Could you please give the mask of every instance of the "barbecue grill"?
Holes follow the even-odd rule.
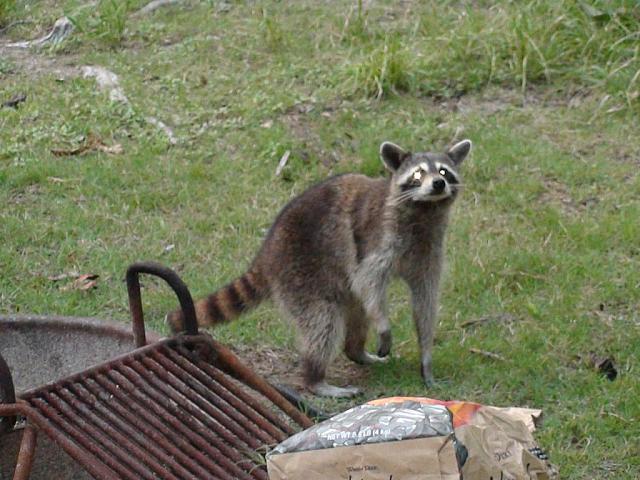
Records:
[[[216,341],[208,334],[198,330],[192,298],[185,284],[173,271],[154,263],[136,263],[129,268],[126,276],[133,327],[135,349],[63,378],[29,390],[15,397],[10,370],[0,356],[0,434],[16,430],[16,418],[23,431],[13,479],[29,479],[39,435],[64,450],[76,465],[97,479],[267,479],[264,457],[266,450],[302,428],[310,427],[314,423],[272,386],[246,366],[225,346]],[[141,273],[155,275],[165,280],[176,293],[184,314],[184,334],[147,343],[141,300],[139,277]]]

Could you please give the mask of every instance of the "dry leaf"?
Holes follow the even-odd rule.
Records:
[[[84,274],[80,275],[76,275],[75,280],[61,289],[64,291],[75,290],[86,291],[97,287],[97,280],[100,276],[97,274]]]
[[[67,182],[68,180],[61,178],[52,176],[47,178],[50,182],[59,184]]]
[[[119,154],[123,153],[123,148],[119,143],[111,146],[106,145],[103,141],[93,134],[89,134],[85,140],[84,144],[76,148],[70,149],[52,149],[51,153],[56,156],[72,156],[81,155],[88,152],[95,151],[101,151],[110,154]]]
[[[590,368],[597,370],[600,373],[604,375],[611,381],[615,380],[617,377],[617,369],[616,369],[613,357],[609,356],[600,356],[593,352],[591,352],[585,355],[579,355],[578,358]]]
[[[25,94],[20,94],[15,96],[14,96],[11,100],[3,102],[1,107],[13,108],[17,109],[19,104],[26,101],[27,97]]]

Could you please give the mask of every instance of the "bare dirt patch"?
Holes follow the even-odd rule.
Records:
[[[303,391],[303,384],[302,371],[299,356],[296,351],[286,348],[258,345],[236,345],[231,348],[240,358],[256,372],[273,383],[280,383],[288,385],[299,391]],[[332,384],[341,385],[351,384],[361,386],[365,385],[369,370],[366,366],[358,365],[348,360],[342,353],[332,363],[327,373],[327,381]]]
[[[295,139],[300,143],[301,147],[297,153],[304,161],[308,160],[310,156],[314,156],[320,159],[325,166],[330,167],[331,164],[327,151],[321,147],[322,143],[320,137],[313,127],[312,121],[308,118],[308,114],[316,108],[313,104],[301,103],[291,108],[284,116],[284,122]]]
[[[60,79],[67,79],[80,76],[80,70],[77,64],[77,60],[75,55],[54,56],[24,48],[13,48],[0,45],[0,57],[8,60],[15,69],[8,74],[12,74],[25,75],[31,78],[47,75],[51,75]]]
[[[296,105],[287,111],[284,116],[284,122],[291,134],[301,146],[300,150],[295,153],[305,161],[312,157],[317,158],[325,167],[329,169],[344,159],[338,155],[337,150],[345,150],[339,147],[342,141],[350,141],[350,139],[344,140],[339,139],[335,140],[332,148],[323,141],[317,130],[318,119],[310,116],[316,112],[319,112],[324,121],[332,121],[332,117],[338,112],[339,107],[337,101],[335,104],[323,105],[317,105],[313,103],[301,103]]]
[[[565,214],[573,214],[582,212],[590,208],[599,203],[600,199],[594,196],[590,196],[579,200],[573,198],[566,185],[554,179],[547,178],[544,181],[546,191],[542,193],[539,199],[542,203],[556,206]]]

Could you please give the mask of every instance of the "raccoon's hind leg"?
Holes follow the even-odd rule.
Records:
[[[335,356],[337,348],[343,341],[345,328],[345,315],[339,305],[324,301],[317,301],[309,304],[296,317],[300,332],[302,343],[301,353],[303,358],[304,380],[306,388],[316,395],[331,397],[353,397],[359,393],[359,389],[352,387],[336,387],[325,382],[326,369]]]
[[[348,358],[356,363],[366,365],[386,361],[386,358],[369,353],[365,349],[365,345],[369,328],[369,320],[364,309],[359,301],[354,300],[347,312],[346,317],[346,335],[344,349],[345,353]]]

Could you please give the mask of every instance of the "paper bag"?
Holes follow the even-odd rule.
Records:
[[[484,407],[478,411],[471,424],[460,426],[455,430],[457,438],[465,445],[469,454],[466,462],[462,469],[465,480],[480,480],[502,478],[506,480],[549,480],[556,477],[556,471],[548,462],[524,422],[499,409],[490,407]]]
[[[455,439],[451,414],[446,407],[407,400],[387,405],[360,405],[339,414],[291,437],[276,446],[267,456],[267,466],[270,480],[327,480],[331,479],[358,480],[460,480]]]
[[[471,402],[453,401],[444,401],[426,398],[396,397],[368,402],[374,405],[385,405],[410,401],[432,405],[446,406],[452,414],[456,439],[467,448],[467,457],[460,470],[464,480],[552,480],[558,477],[557,469],[549,463],[548,458],[535,441],[532,434],[542,414],[541,410],[512,407],[503,408],[483,405]]]
[[[358,445],[275,455],[268,459],[268,472],[270,480],[331,480],[335,479],[354,480],[460,480],[460,474],[458,469],[452,435],[452,436],[424,438],[372,444]]]

